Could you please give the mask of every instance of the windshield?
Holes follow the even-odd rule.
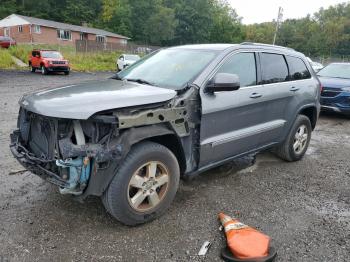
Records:
[[[125,55],[125,60],[136,61],[140,59],[141,58],[137,55]]]
[[[317,75],[323,77],[343,78],[350,79],[350,64],[331,64],[319,71]]]
[[[43,58],[49,58],[58,59],[62,59],[63,57],[60,53],[60,52],[53,51],[55,52],[49,51],[42,51],[41,53]]]
[[[126,69],[117,74],[117,77],[128,80],[142,82],[158,86],[176,90],[184,87],[200,73],[216,55],[216,51],[177,49],[165,49],[149,55],[140,60]]]

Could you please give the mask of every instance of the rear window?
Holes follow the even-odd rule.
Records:
[[[266,53],[261,53],[262,78],[262,84],[266,84],[282,82],[287,81],[289,77],[288,68],[285,60],[283,55],[278,54]]]
[[[311,78],[311,75],[304,62],[299,58],[294,57],[286,56],[287,62],[289,66],[290,76],[290,80],[299,80]]]

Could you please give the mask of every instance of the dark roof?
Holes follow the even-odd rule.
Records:
[[[81,26],[74,25],[58,22],[42,19],[15,14],[17,16],[27,21],[32,24],[37,25],[54,28],[73,31],[87,33],[98,35],[107,36],[125,39],[131,39],[127,37],[100,29],[93,28]]]

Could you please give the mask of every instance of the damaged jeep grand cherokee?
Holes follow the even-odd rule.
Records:
[[[150,221],[163,213],[170,205],[175,196],[181,176],[192,176],[236,158],[266,149],[273,148],[277,155],[288,161],[300,160],[306,151],[319,114],[320,85],[304,55],[287,48],[249,43],[235,45],[223,44],[181,46],[160,50],[145,57],[110,79],[43,90],[24,96],[20,101],[18,128],[11,135],[11,150],[15,158],[31,172],[56,185],[62,194],[70,194],[82,200],[91,195],[101,196],[107,211],[118,220],[128,225],[134,225]]]

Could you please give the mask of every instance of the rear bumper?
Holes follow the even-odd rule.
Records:
[[[10,134],[11,143],[10,145],[10,149],[13,155],[21,165],[25,167],[28,170],[37,175],[43,179],[53,184],[57,185],[61,187],[67,187],[69,184],[55,173],[49,170],[45,167],[48,163],[53,162],[36,157],[32,154],[21,144],[19,139],[20,131],[16,130]]]

